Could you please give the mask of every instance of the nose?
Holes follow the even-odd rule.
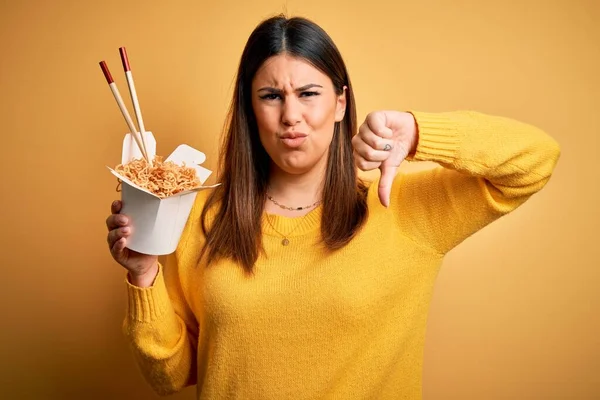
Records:
[[[283,105],[282,116],[282,123],[286,126],[294,126],[301,122],[302,116],[301,103],[293,96],[288,96],[285,100]]]

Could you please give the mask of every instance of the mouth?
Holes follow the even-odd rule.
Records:
[[[307,135],[303,133],[285,133],[279,137],[284,145],[285,146],[294,149],[299,147],[305,142],[308,135]]]
[[[302,145],[306,139],[308,135],[307,135],[303,133],[286,133],[282,135],[281,134],[280,138],[283,144],[288,147],[291,148],[296,148]]]
[[[281,139],[294,139],[307,136],[307,134],[298,132],[289,132],[281,135],[280,136]]]

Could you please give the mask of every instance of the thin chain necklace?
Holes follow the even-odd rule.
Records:
[[[292,207],[286,206],[276,201],[272,196],[267,193],[267,198],[276,205],[282,209],[293,211],[299,211],[308,209],[316,206],[322,202],[319,200],[310,205],[302,207]],[[283,234],[276,229],[271,221],[268,213],[265,213],[268,222],[272,229],[281,236],[283,237],[281,244],[284,246],[288,246],[290,242],[288,238],[291,233],[299,226],[300,226],[305,216],[301,217],[301,221],[289,232],[287,234]]]
[[[314,207],[319,204],[320,204],[321,200],[319,200],[310,205],[302,207],[291,207],[283,205],[278,202],[271,196],[267,193],[267,198],[276,205],[283,209],[285,209],[291,211],[299,211]]]
[[[300,226],[304,217],[300,217],[301,221],[289,232],[287,234],[283,234],[276,229],[271,221],[270,217],[268,213],[265,213],[266,215],[267,220],[272,229],[281,236],[283,237],[281,244],[284,246],[288,246],[290,242],[288,238],[291,233],[299,226]]]

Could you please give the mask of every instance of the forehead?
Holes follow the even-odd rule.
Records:
[[[332,84],[328,76],[303,59],[285,54],[281,54],[267,59],[259,69],[256,74],[253,80],[253,86],[258,85],[262,86],[267,85],[273,87],[292,87],[290,88],[300,87],[310,83],[315,83],[323,85],[328,83]]]

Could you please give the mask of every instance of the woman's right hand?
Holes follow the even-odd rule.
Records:
[[[120,213],[122,206],[122,202],[118,200],[112,203],[111,208],[111,215],[107,218],[106,223],[109,232],[107,238],[110,251],[113,258],[121,265],[129,271],[129,280],[131,284],[141,287],[147,287],[151,286],[158,272],[158,256],[143,254],[126,248],[126,243],[127,239],[131,234],[131,228],[128,217]]]

